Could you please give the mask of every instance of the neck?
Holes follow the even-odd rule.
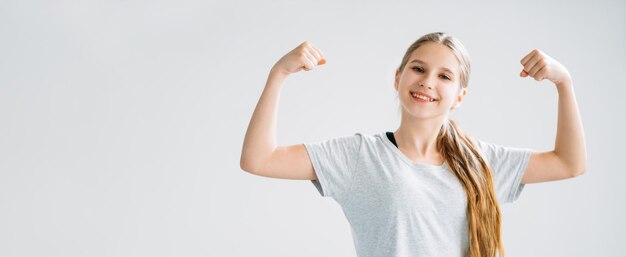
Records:
[[[394,136],[399,147],[419,157],[424,158],[434,157],[440,154],[437,150],[437,138],[442,125],[444,124],[446,117],[441,118],[437,117],[430,119],[423,119],[419,120],[415,119],[408,119],[403,116],[400,127],[394,132]]]

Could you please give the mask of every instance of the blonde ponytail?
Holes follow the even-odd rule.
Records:
[[[505,256],[501,239],[501,214],[494,189],[492,173],[487,161],[475,142],[461,131],[453,120],[448,120],[442,127],[437,139],[437,144],[444,158],[448,165],[464,187],[467,195],[467,215],[469,242],[468,256],[473,257],[495,257],[498,250],[501,256]]]

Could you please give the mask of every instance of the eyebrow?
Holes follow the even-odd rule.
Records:
[[[418,63],[422,64],[427,65],[427,63],[423,61],[418,59],[415,59],[410,62],[411,63]],[[453,71],[448,68],[444,67],[442,67],[442,69],[452,74],[452,75],[456,75]]]

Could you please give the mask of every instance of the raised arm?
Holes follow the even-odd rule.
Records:
[[[558,94],[558,118],[556,139],[554,150],[545,152],[534,152],[531,156],[528,165],[521,183],[526,184],[550,181],[569,178],[577,176],[586,171],[586,150],[583,127],[579,113],[574,92],[573,83],[570,74],[564,66],[541,51],[534,49],[520,61],[524,68],[519,76],[525,77],[529,76],[538,81],[548,79],[555,84]]]
[[[315,47],[310,43],[305,41],[280,59],[271,69],[264,89],[252,116],[244,139],[240,161],[241,169],[257,175],[279,178],[308,179],[315,179],[315,173],[305,148],[303,144],[281,147],[277,146],[276,135],[276,121],[278,104],[281,88],[288,75],[303,70],[309,71],[320,64],[324,64],[325,60],[320,50]]]

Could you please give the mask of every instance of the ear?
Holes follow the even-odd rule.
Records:
[[[462,88],[459,93],[458,98],[457,96],[457,101],[455,103],[451,108],[451,110],[459,107],[467,94],[467,88]]]
[[[399,68],[395,70],[397,71],[396,72],[394,86],[395,90],[398,91],[399,81],[401,73]]]

